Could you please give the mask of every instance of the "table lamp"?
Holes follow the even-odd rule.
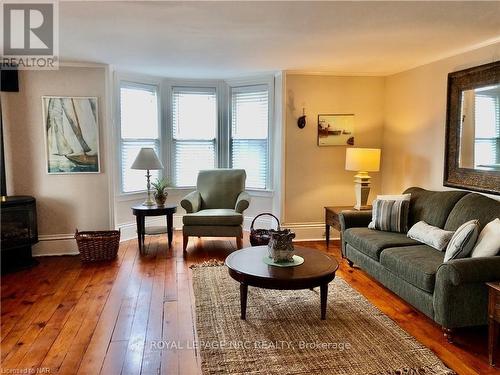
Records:
[[[346,160],[345,169],[351,171],[358,171],[354,179],[355,185],[356,205],[353,207],[358,210],[368,209],[370,208],[367,204],[370,188],[370,177],[367,172],[377,172],[380,168],[380,158],[381,150],[379,149],[363,148],[346,148]]]
[[[148,206],[152,206],[156,203],[151,199],[150,188],[151,187],[150,180],[151,175],[149,170],[159,170],[163,168],[162,164],[153,148],[141,148],[136,158],[131,167],[131,169],[142,170],[146,170],[147,172],[146,176],[147,180],[147,198],[143,205]]]

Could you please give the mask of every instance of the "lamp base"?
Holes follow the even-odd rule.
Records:
[[[353,209],[360,210],[367,210],[371,208],[367,203],[370,190],[370,177],[367,172],[358,172],[354,179],[355,185],[354,187],[356,199],[356,203]]]
[[[147,207],[153,206],[157,205],[156,204],[149,196],[142,204],[144,206],[149,206]]]

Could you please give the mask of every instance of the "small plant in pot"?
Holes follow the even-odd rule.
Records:
[[[154,191],[154,196],[156,203],[158,206],[162,206],[165,204],[168,194],[166,190],[166,189],[169,185],[168,181],[166,179],[162,178],[163,179],[157,178],[152,184]]]

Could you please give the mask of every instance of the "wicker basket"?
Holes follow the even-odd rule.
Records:
[[[116,258],[119,246],[120,236],[120,230],[106,231],[84,231],[80,232],[76,229],[75,237],[81,257],[81,262],[91,262],[108,260],[112,260]]]
[[[270,213],[261,213],[254,218],[251,224],[250,231],[250,242],[252,246],[261,246],[268,245],[270,238],[270,234],[268,229],[254,229],[254,224],[257,218],[261,216],[271,216],[276,220],[277,224],[277,230],[280,230],[280,223],[277,217]]]

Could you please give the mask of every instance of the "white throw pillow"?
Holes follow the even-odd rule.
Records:
[[[409,192],[408,194],[396,195],[377,195],[377,198],[375,199],[382,200],[392,200],[396,201],[401,200],[410,200],[411,196],[411,195]]]
[[[451,239],[454,233],[453,231],[447,231],[437,227],[428,224],[424,221],[419,221],[411,227],[407,234],[408,237],[428,245],[440,251],[444,251]]]
[[[455,259],[467,257],[471,252],[476,242],[478,236],[479,228],[478,220],[471,220],[461,225],[457,230],[456,230],[451,239],[446,249],[445,257],[444,258],[444,262]]]
[[[477,242],[472,252],[471,257],[485,257],[494,256],[500,253],[500,219],[496,218],[485,226],[479,235]]]

